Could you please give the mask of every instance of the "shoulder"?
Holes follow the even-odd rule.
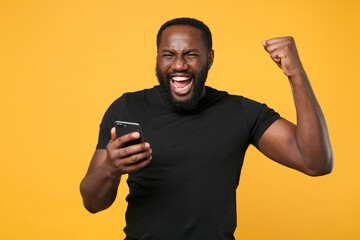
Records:
[[[141,90],[132,92],[127,92],[123,94],[123,96],[132,98],[148,96],[148,95],[152,95],[156,94],[156,93],[158,90],[159,86],[154,86],[154,87]]]
[[[260,108],[264,104],[241,95],[229,94],[228,92],[215,89],[207,86],[206,88],[206,92],[213,98],[217,99],[221,98],[221,99],[229,104],[233,104],[237,106],[241,106],[245,108],[243,109],[246,110]]]
[[[157,86],[155,86],[155,87],[132,92],[128,92],[124,93],[112,103],[110,107],[122,106],[123,105],[127,103],[142,101],[147,98],[151,98],[156,95],[157,95],[157,89],[156,91]]]
[[[223,102],[227,109],[234,113],[237,113],[244,116],[250,126],[252,126],[255,122],[259,121],[263,118],[269,115],[273,115],[280,116],[273,109],[269,107],[264,103],[251,99],[241,95],[230,94],[226,92],[217,90],[209,87],[209,92],[213,92],[213,94],[223,95]]]
[[[155,109],[162,104],[161,96],[158,91],[157,86],[149,89],[145,89],[138,91],[122,93],[124,94],[118,98],[114,101],[111,104],[108,108],[106,115],[116,115],[117,118],[122,117],[123,120],[126,117],[133,118],[135,114],[136,116],[141,115],[146,111],[150,111],[151,109]]]
[[[157,90],[156,90],[158,86],[154,86],[153,88],[150,88],[137,91],[132,92],[128,92],[124,93],[123,94],[122,96],[115,100],[115,102],[118,101],[123,101],[129,99],[135,99],[145,97],[147,96],[156,94]]]

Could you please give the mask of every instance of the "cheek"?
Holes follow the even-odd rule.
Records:
[[[164,67],[161,63],[157,63],[156,68],[157,73],[159,74],[159,73],[163,75],[164,71]]]
[[[200,71],[200,69],[207,64],[207,61],[202,60],[198,59],[190,59],[192,60],[188,60],[187,62],[190,68],[191,68],[195,71]]]
[[[190,65],[192,66],[190,68],[192,72],[198,76],[201,74],[201,71],[205,65],[203,64],[198,64],[194,65]]]
[[[159,66],[159,71],[164,78],[166,77],[168,70],[168,68],[166,66],[162,65]]]
[[[162,59],[163,60],[158,60],[157,63],[158,68],[161,72],[166,71],[170,68],[171,64],[171,62],[167,61],[166,61]]]

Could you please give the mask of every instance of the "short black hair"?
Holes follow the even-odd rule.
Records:
[[[176,18],[171,20],[170,20],[163,24],[159,30],[157,36],[157,49],[159,49],[160,41],[161,36],[163,31],[168,27],[175,25],[185,25],[192,26],[202,31],[203,37],[207,48],[210,52],[212,49],[212,36],[210,30],[203,22],[193,18]]]

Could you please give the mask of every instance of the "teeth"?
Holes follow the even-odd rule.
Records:
[[[177,81],[185,81],[190,79],[190,77],[183,77],[177,76],[179,77],[173,77],[172,80]]]

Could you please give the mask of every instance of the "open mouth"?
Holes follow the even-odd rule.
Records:
[[[177,95],[185,95],[189,93],[191,89],[193,81],[191,80],[193,80],[191,76],[172,76],[171,75],[170,80],[172,91],[173,93]]]

